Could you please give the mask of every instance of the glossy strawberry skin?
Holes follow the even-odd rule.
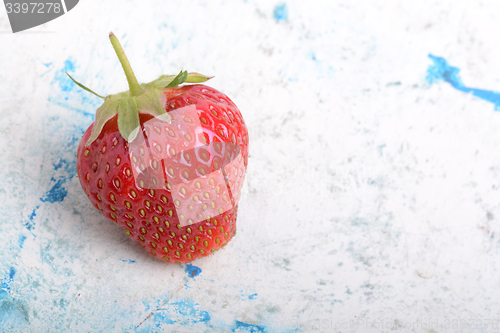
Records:
[[[116,117],[108,121],[97,139],[89,147],[85,146],[92,130],[93,124],[87,129],[81,140],[77,155],[77,170],[81,185],[93,205],[120,227],[133,239],[139,242],[149,254],[170,263],[184,263],[208,255],[227,244],[236,233],[237,202],[232,208],[193,224],[187,225],[181,221],[176,210],[179,196],[172,192],[172,186],[166,182],[153,187],[139,185],[133,171],[135,165],[130,157],[131,145],[119,134]],[[203,131],[196,136],[196,145],[201,146],[218,142],[231,143],[238,147],[244,168],[248,162],[248,133],[240,111],[228,97],[214,89],[204,85],[187,85],[177,88],[168,88],[164,90],[166,111],[171,113],[194,104]],[[145,137],[151,136],[152,131],[163,126],[164,130],[157,140],[163,148],[156,151],[157,154],[164,154],[163,158],[168,159],[167,148],[172,142],[172,138],[168,136],[165,125],[150,116],[140,115],[141,128]],[[197,163],[207,169],[203,172],[214,172],[214,155],[210,156],[209,161],[197,161],[198,155],[194,154],[190,165]],[[188,141],[176,142],[175,149],[179,149]],[[160,168],[164,176],[166,170]]]

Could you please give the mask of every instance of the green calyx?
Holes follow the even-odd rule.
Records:
[[[129,85],[129,91],[122,92],[104,97],[96,93],[78,82],[66,73],[75,84],[99,97],[104,99],[104,103],[97,109],[94,125],[92,132],[86,144],[87,147],[98,137],[107,121],[108,121],[118,113],[118,129],[123,138],[129,142],[133,141],[137,136],[140,129],[139,113],[144,114],[148,114],[159,118],[171,124],[171,118],[165,110],[164,105],[163,89],[167,88],[176,87],[184,83],[199,83],[204,82],[212,78],[198,73],[182,71],[177,75],[163,75],[151,82],[143,84],[139,84],[121,45],[115,35],[111,32],[109,36],[111,42],[123,68]]]

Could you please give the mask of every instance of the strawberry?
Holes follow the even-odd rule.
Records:
[[[163,75],[148,84],[139,84],[118,39],[110,32],[110,40],[126,74],[130,90],[105,97],[103,105],[97,109],[95,120],[85,132],[79,144],[77,155],[77,171],[81,186],[92,204],[107,218],[123,229],[128,236],[139,243],[152,256],[170,263],[185,263],[208,255],[225,246],[235,236],[238,202],[248,160],[248,132],[241,114],[235,104],[224,94],[210,87],[200,84],[211,78],[204,75],[182,71],[177,75]],[[94,92],[70,77],[77,85],[90,92]],[[197,83],[190,85],[180,85],[184,83]]]

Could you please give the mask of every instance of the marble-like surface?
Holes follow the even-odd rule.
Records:
[[[24,33],[10,34],[6,12],[0,9],[0,155],[2,159],[0,171],[0,332],[393,332],[500,332],[500,302],[500,49],[498,41],[500,3],[496,1],[307,1],[303,0],[127,1],[82,0],[70,13]],[[146,82],[163,73],[173,74],[183,69],[217,76],[208,84],[232,97],[244,115],[250,134],[249,168],[239,208],[237,237],[223,250],[189,265],[168,265],[151,257],[90,205],[76,178],[75,155],[80,136],[92,122],[99,99],[79,89],[64,75],[65,70],[102,95],[126,90],[127,84],[107,37],[110,30],[121,40],[140,81]]]

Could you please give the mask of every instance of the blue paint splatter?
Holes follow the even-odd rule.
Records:
[[[67,191],[64,185],[65,183],[73,178],[76,173],[76,160],[73,153],[72,157],[74,157],[69,161],[61,157],[58,162],[54,164],[54,171],[61,171],[57,177],[52,177],[51,181],[53,184],[50,190],[45,193],[44,197],[40,198],[41,201],[44,202],[54,203],[63,201],[67,195]],[[74,151],[75,151],[80,139],[82,133],[79,129],[73,136],[71,136],[69,141],[66,145],[66,151],[61,148],[61,153],[68,153],[69,156]]]
[[[251,295],[250,294],[248,298],[251,299],[255,299],[257,297],[257,293],[255,293]]]
[[[64,62],[64,67],[60,70],[56,72],[52,84],[59,86],[62,92],[60,92],[54,97],[48,97],[49,102],[57,105],[77,112],[89,117],[94,118],[94,112],[90,112],[85,108],[81,108],[77,106],[87,106],[92,111],[96,109],[102,101],[101,99],[85,91],[76,85],[68,76],[65,72],[73,73],[77,65],[71,60],[69,59]]]
[[[58,170],[64,166],[65,163],[66,165],[66,161],[64,159],[60,159],[58,163],[54,164],[54,170]]]
[[[185,271],[188,275],[188,277],[193,278],[197,276],[202,272],[201,268],[198,267],[188,263],[187,265],[186,263],[186,267]]]
[[[123,262],[130,263],[130,264],[133,263],[137,263],[135,262],[137,261],[133,260],[128,259],[130,260],[119,259]]]
[[[482,99],[495,104],[495,110],[500,112],[500,93],[481,89],[466,87],[459,76],[459,68],[450,66],[444,58],[434,56],[429,53],[429,57],[435,63],[428,67],[426,79],[430,84],[436,83],[442,80],[451,84],[452,87],[460,91],[467,93],[471,93],[475,96]]]
[[[208,312],[199,309],[199,305],[189,298],[185,300],[181,300],[177,302],[168,303],[165,308],[160,308],[156,311],[154,319],[158,323],[172,324],[178,322],[182,323],[183,325],[187,325],[195,323],[205,323],[210,322],[211,318]]]
[[[19,238],[19,247],[22,248],[23,248],[25,240],[26,240],[26,236],[24,235],[20,235]]]
[[[71,156],[70,161],[63,158],[60,158],[58,162],[54,164],[54,171],[61,169],[62,175],[67,178],[72,178],[76,173],[76,160],[75,151],[78,147],[79,141],[83,133],[79,128],[75,133],[71,133],[72,135],[68,138],[69,140],[66,145],[66,150],[61,146],[61,154],[64,154],[66,156]]]
[[[14,277],[16,273],[16,270],[12,267],[10,267],[9,270],[9,275],[8,279],[7,279],[0,284],[0,300],[3,299],[8,296],[8,290],[10,290],[10,284],[13,280]]]
[[[1,290],[0,288],[0,301],[4,299],[8,296],[8,292],[2,288]]]
[[[177,308],[177,312],[182,315],[190,318],[193,323],[203,322],[207,323],[206,322],[210,321],[211,317],[207,311],[203,311],[198,309],[199,305],[195,303],[190,299],[186,300],[175,303],[171,303]]]
[[[263,326],[255,325],[242,322],[238,321],[236,321],[235,323],[235,327],[236,328],[232,329],[232,332],[243,329],[248,332],[254,333],[259,332],[265,332],[265,327]]]
[[[17,300],[5,300],[0,303],[0,327],[3,332],[23,331],[27,331],[26,325],[29,325],[29,321],[26,309],[27,308],[26,304]]]
[[[76,176],[76,160],[75,153],[84,129],[76,127],[73,132],[65,133],[63,140],[64,144],[58,144],[58,155],[60,156],[53,165],[53,169],[54,171],[48,189],[42,197],[40,197],[40,201],[44,203],[56,203],[64,201],[64,200],[68,194],[65,184]],[[35,228],[35,224],[34,220],[37,215],[37,210],[41,207],[39,205],[33,209],[33,210],[25,224],[26,228],[31,231]],[[74,64],[67,61],[65,67],[67,69],[74,69]],[[23,243],[20,241],[21,247]]]
[[[288,16],[288,9],[286,3],[283,3],[276,6],[275,6],[273,15],[275,20],[283,22],[287,20]]]
[[[37,216],[36,211],[39,207],[39,204],[32,212],[29,217],[30,220],[32,220]]]
[[[67,71],[73,71],[75,70],[75,66],[73,62],[69,59],[65,61],[64,66],[64,70]]]
[[[39,210],[39,204],[38,206],[34,208],[32,212],[29,216],[28,218],[29,220],[25,223],[25,227],[29,230],[31,231],[33,229],[35,222],[34,224],[34,219],[37,215],[36,212],[38,208]]]
[[[175,321],[171,319],[170,315],[164,311],[157,311],[154,316],[154,322],[158,324],[155,325],[159,328],[161,324],[166,324],[170,325],[175,323]]]
[[[12,282],[13,279],[16,273],[16,270],[12,267],[10,267],[9,277],[10,281],[8,282]]]
[[[48,202],[53,203],[58,202],[62,202],[67,195],[67,191],[63,186],[67,179],[59,179],[53,186],[50,190],[46,192],[45,196],[40,200],[43,202]],[[55,181],[54,177],[51,181]]]
[[[75,64],[69,59],[64,62],[64,68],[56,74],[55,79],[57,80],[62,91],[72,91],[75,87],[76,86],[72,81],[66,74],[65,71],[69,72],[73,72],[75,69]]]

